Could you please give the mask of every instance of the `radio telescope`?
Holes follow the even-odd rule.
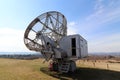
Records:
[[[67,22],[65,16],[59,12],[55,11],[51,11],[49,12],[44,13],[33,20],[28,26],[24,34],[24,42],[26,46],[29,50],[34,50],[32,51],[40,52],[42,54],[46,61],[52,60],[52,65],[51,63],[49,64],[53,66],[50,68],[55,71],[65,72],[72,71],[72,72],[75,71],[76,67],[75,60],[77,60],[83,57],[87,56],[87,41],[81,36],[77,34],[75,35],[71,35],[67,36]]]

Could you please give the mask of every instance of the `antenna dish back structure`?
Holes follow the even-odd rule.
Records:
[[[44,36],[46,36],[50,38],[52,40],[56,42],[56,45],[62,37],[67,35],[67,22],[65,16],[63,15],[59,12],[53,11],[48,12],[44,13],[33,20],[28,27],[25,32],[24,37],[24,42],[27,47],[28,48],[32,50],[36,50],[35,49],[37,50],[41,49],[42,44],[43,45],[41,41],[38,37],[39,37],[39,34],[44,34]]]

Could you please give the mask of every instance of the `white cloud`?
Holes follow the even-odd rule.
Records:
[[[102,28],[102,25],[111,24],[117,21],[120,21],[120,7],[119,3],[120,5],[120,0],[119,1],[117,0],[111,0],[106,3],[105,1],[107,0],[96,0],[95,5],[93,11],[94,9],[93,13],[86,17],[84,21],[84,22],[80,25],[84,27],[84,29],[85,29],[89,32],[91,32],[99,28]]]
[[[92,52],[120,52],[120,48],[119,50],[120,44],[120,36],[119,38],[120,34],[120,33],[115,33],[117,34],[113,34],[108,36],[100,37],[95,39],[95,37],[93,40],[89,41],[89,51]]]
[[[68,35],[76,34],[78,32],[76,28],[77,28],[77,26],[75,22],[69,22],[67,26],[68,28],[67,32],[68,30]]]
[[[96,0],[95,7],[94,5],[94,9],[98,15],[99,12],[99,14],[103,12],[104,10],[103,0]]]
[[[93,36],[95,35],[91,36],[93,38],[87,39],[88,43],[88,48],[89,52],[120,52],[120,48],[119,50],[120,44],[120,36],[119,38],[120,34],[120,33],[116,33],[114,34],[110,34],[106,36],[103,35],[102,37],[100,36],[99,38],[99,35]],[[79,31],[81,30],[78,29],[77,22],[71,22],[69,23],[68,24],[68,33],[69,35],[76,34],[80,34],[81,35]],[[85,38],[89,37],[89,34],[88,36],[84,37],[86,36],[82,36]]]
[[[95,11],[87,17],[86,18],[86,19],[82,26],[85,26],[87,31],[90,32],[91,30],[91,32],[96,30],[96,29],[104,27],[101,25],[110,24],[111,24],[117,21],[120,21],[120,1],[116,0],[111,0],[106,4],[104,4],[104,1],[106,0],[97,0],[95,5],[94,7]],[[89,42],[89,51],[92,52],[120,52],[119,46],[120,48],[120,41],[119,43],[120,39],[120,33],[114,33],[116,34],[111,33],[110,35],[106,35],[106,36],[104,35],[99,37],[99,36],[98,34],[96,38],[94,37],[92,41],[91,39]],[[94,36],[94,34],[92,35]],[[85,24],[86,23],[88,24]]]
[[[22,30],[13,29],[9,28],[0,28],[0,51],[2,52],[3,51],[4,52],[9,51],[13,52],[14,51],[22,51],[20,52],[24,51],[28,51],[24,44],[23,38],[24,34],[24,31]]]

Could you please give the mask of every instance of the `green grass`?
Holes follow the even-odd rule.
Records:
[[[103,69],[98,69],[87,67],[82,66],[84,65],[79,65],[79,66],[76,71],[77,72],[65,74],[64,72],[64,74],[55,72],[50,72],[47,67],[48,67],[48,62],[47,62],[43,64],[43,59],[27,60],[10,59],[6,59],[2,58],[0,60],[0,80],[61,80],[59,79],[66,80],[120,80],[120,72],[116,71],[109,70]]]

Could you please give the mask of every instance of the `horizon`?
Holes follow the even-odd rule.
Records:
[[[88,41],[88,53],[99,52],[108,52],[106,53],[115,52],[120,52],[120,48],[119,50],[120,44],[120,0],[90,0],[92,1],[86,0],[81,0],[71,1],[73,0],[66,1],[62,0],[58,1],[48,1],[49,0],[40,1],[36,0],[32,1],[27,1],[29,0],[23,1],[24,0],[19,1],[11,0],[12,1],[4,0],[2,1],[0,1],[0,8],[1,12],[0,19],[1,22],[0,27],[0,52],[21,52],[19,51],[26,52],[34,52],[27,49],[28,48],[24,45],[23,36],[24,38],[24,33],[27,27],[33,19],[42,14],[49,11],[57,11],[61,13],[66,17],[67,21],[68,35],[75,34],[79,34]],[[49,4],[45,4],[48,3],[49,2]]]
[[[18,52],[23,53],[21,52],[26,53],[39,53],[41,52],[31,51],[0,51],[1,54],[2,52],[5,53],[3,52],[7,53],[8,52],[13,53],[16,52],[14,53]],[[91,53],[120,53],[120,52],[89,52],[88,50],[88,54]]]
[[[39,52],[0,52],[0,56],[4,56],[3,55],[5,56],[10,55],[14,56],[15,55],[39,55],[44,56]],[[120,52],[91,52],[93,53],[88,53],[88,56],[92,56],[96,55],[97,56],[109,56],[120,57]]]

